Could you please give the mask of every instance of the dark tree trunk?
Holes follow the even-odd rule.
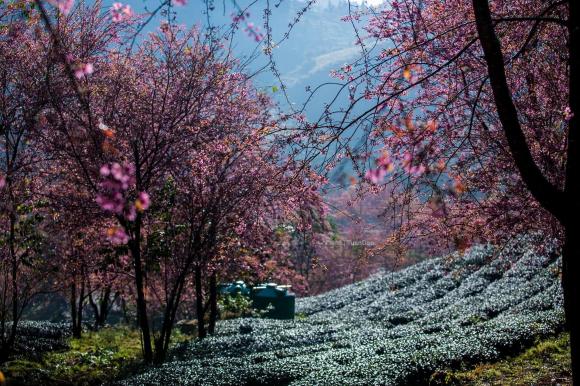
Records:
[[[140,219],[138,218],[134,235],[134,239],[129,242],[129,246],[133,257],[134,263],[135,280],[137,296],[137,314],[139,326],[141,330],[143,345],[143,351],[144,361],[150,364],[153,360],[153,353],[151,341],[151,335],[148,321],[147,308],[144,292],[144,275],[142,269],[141,254],[140,245],[141,239]]]
[[[497,110],[506,138],[516,166],[523,180],[535,199],[561,223],[565,230],[565,237],[562,255],[562,280],[567,328],[570,332],[573,381],[574,386],[580,386],[580,322],[578,306],[580,295],[580,137],[580,3],[576,1],[567,2],[569,9],[568,27],[569,37],[569,106],[573,115],[568,124],[568,135],[566,160],[565,187],[563,191],[546,179],[534,161],[519,121],[518,115],[507,82],[501,44],[494,30],[488,0],[473,0],[474,13],[479,39],[482,46]]]
[[[73,280],[73,282],[70,286],[70,300],[69,298],[70,306],[71,330],[74,332],[75,327],[77,324],[77,308],[76,304],[77,292],[77,287],[75,282]]]
[[[72,332],[73,338],[80,338],[82,335],[83,306],[85,296],[85,283],[83,275],[81,273],[80,284],[80,291],[77,297],[77,285],[76,276],[71,286],[71,296],[70,300],[71,306]]]
[[[16,234],[15,230],[16,220],[15,208],[11,208],[10,217],[9,249],[11,260],[12,299],[12,324],[10,334],[5,348],[9,351],[13,349],[16,337],[18,320],[18,260],[16,254],[16,242],[15,238]]]
[[[566,327],[570,334],[571,347],[572,369],[574,385],[580,384],[579,380],[580,374],[580,309],[578,306],[580,299],[580,227],[576,225],[567,227],[566,232],[566,238],[563,250],[562,277],[562,283],[564,291],[564,304],[566,319]]]
[[[80,293],[78,299],[77,310],[76,325],[73,331],[73,336],[76,338],[80,338],[82,334],[82,329],[83,313],[85,294],[85,290],[84,269],[80,279],[81,280],[80,285]]]
[[[180,298],[179,289],[182,278],[179,277],[173,287],[168,297],[163,318],[163,322],[158,335],[155,339],[155,344],[154,363],[158,364],[162,363],[165,359],[170,338],[173,326],[173,321],[172,317],[174,314],[174,309],[178,306]]]
[[[106,287],[100,295],[98,300],[95,301],[92,294],[89,295],[89,302],[93,310],[94,317],[95,319],[94,324],[96,329],[103,327],[105,325],[108,315],[111,303],[114,303],[115,299],[111,300],[110,298],[111,294],[111,287]]]
[[[215,271],[211,274],[210,281],[210,317],[208,331],[209,334],[212,335],[215,333],[215,327],[217,319],[217,275]]]
[[[203,300],[202,272],[201,266],[197,265],[195,269],[195,276],[196,298],[196,310],[198,325],[198,338],[202,339],[206,337],[206,332],[204,318],[205,314]]]
[[[168,299],[161,330],[158,337],[156,338],[155,343],[154,363],[159,364],[164,362],[168,351],[176,315],[180,303],[183,290],[185,283],[186,276],[185,271],[179,276],[175,283]]]
[[[155,350],[153,359],[153,363],[158,364],[160,364],[164,362],[166,356],[166,352],[164,349],[165,334],[166,332],[165,331],[161,331],[159,337],[155,339]]]
[[[121,305],[123,316],[124,322],[128,325],[132,324],[131,323],[131,320],[130,320],[128,311],[127,306],[126,300],[123,298],[121,298]]]
[[[562,282],[564,290],[564,298],[567,326],[570,332],[573,382],[575,386],[580,386],[580,249],[580,115],[580,5],[578,1],[569,1],[569,12],[568,28],[569,36],[569,106],[573,115],[569,122],[568,135],[565,192],[568,200],[567,211],[568,217],[565,223],[565,242],[563,250],[563,269]]]
[[[71,329],[74,337],[75,336],[76,337],[75,333],[77,324],[77,306],[76,297],[77,299],[76,290],[76,284],[74,280],[73,279],[73,283],[71,285],[70,304],[71,308],[70,312],[71,314],[71,320],[72,324]]]

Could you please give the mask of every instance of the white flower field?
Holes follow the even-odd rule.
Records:
[[[440,369],[463,367],[504,357],[518,352],[540,338],[552,335],[562,330],[564,321],[560,280],[559,258],[548,245],[541,253],[531,249],[529,245],[538,245],[537,240],[530,236],[511,242],[501,250],[488,246],[476,246],[463,253],[425,261],[398,272],[378,274],[364,281],[317,296],[297,300],[297,319],[293,321],[247,318],[219,322],[217,334],[202,341],[187,343],[175,350],[170,362],[123,381],[127,385],[160,384],[230,385],[413,385],[425,383],[433,372]]]

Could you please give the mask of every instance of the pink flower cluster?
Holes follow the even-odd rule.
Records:
[[[0,175],[0,189],[3,189],[6,184],[6,179],[4,175]]]
[[[93,73],[94,72],[94,68],[92,63],[80,63],[75,66],[75,76],[77,79],[81,79]]]
[[[564,119],[565,121],[569,121],[573,118],[574,114],[569,106],[567,106],[564,110]]]
[[[248,35],[249,36],[254,38],[255,42],[259,42],[263,40],[264,39],[264,35],[260,31],[259,27],[255,25],[251,22],[249,22],[244,30]]]
[[[432,210],[431,215],[436,218],[443,218],[447,216],[447,209],[445,203],[441,197],[438,196],[433,198],[428,201],[428,207]]]
[[[414,164],[412,155],[408,152],[404,154],[403,161],[403,169],[408,173],[417,177],[422,175],[426,171],[426,167],[422,164]]]
[[[256,42],[260,42],[264,39],[264,35],[260,30],[258,26],[251,22],[247,22],[244,31],[249,35],[247,36],[253,37]],[[238,14],[232,14],[232,20],[234,24],[238,24],[242,22],[245,22],[250,15],[249,12]]]
[[[129,239],[129,237],[122,227],[112,227],[106,230],[108,231],[106,232],[108,241],[115,245],[123,245],[128,243]]]
[[[54,6],[58,8],[60,12],[64,14],[64,15],[68,15],[74,5],[74,0],[48,0],[49,3]]]
[[[385,176],[390,172],[394,171],[394,164],[389,156],[385,153],[375,161],[376,165],[377,165],[377,169],[371,169],[366,172],[365,178],[372,182],[373,184],[377,184],[382,181]]]
[[[120,22],[128,20],[132,18],[133,14],[131,7],[128,5],[124,5],[116,1],[111,7],[110,11],[112,20],[114,22]]]
[[[137,217],[137,213],[147,210],[150,206],[150,197],[148,193],[144,192],[139,192],[134,202],[127,200],[127,194],[129,190],[135,183],[135,167],[131,164],[120,165],[119,163],[104,164],[100,170],[100,174],[103,180],[100,184],[100,193],[96,196],[96,201],[102,210],[122,216],[129,221],[134,221]],[[114,227],[107,230],[107,238],[114,244],[124,244],[128,241],[128,237],[122,228]]]
[[[246,20],[250,15],[249,11],[244,13],[238,14],[232,14],[232,21],[237,24],[241,22]]]
[[[134,209],[126,208],[125,193],[134,182],[134,169],[133,165],[129,164],[122,166],[117,163],[103,165],[99,171],[103,180],[100,185],[101,191],[97,196],[96,200],[100,207],[105,211],[114,213],[118,215],[125,214],[125,217],[130,220],[133,215]]]

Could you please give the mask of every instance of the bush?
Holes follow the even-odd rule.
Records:
[[[248,316],[252,315],[252,301],[247,297],[238,293],[234,295],[228,295],[228,294],[221,296],[218,300],[218,307],[220,318],[222,320],[235,318],[244,316]]]

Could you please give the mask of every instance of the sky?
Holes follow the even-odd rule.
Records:
[[[273,56],[282,81],[287,88],[287,94],[283,95],[280,81],[269,71],[265,71],[254,78],[254,82],[257,87],[271,92],[274,99],[278,101],[283,109],[300,108],[308,95],[305,89],[309,86],[313,88],[320,84],[331,80],[329,72],[340,67],[357,58],[361,50],[354,44],[355,32],[349,23],[340,20],[342,16],[349,15],[349,5],[347,0],[317,0],[316,4],[303,15],[301,19],[290,32],[290,37],[273,50]],[[208,21],[215,26],[224,26],[231,24],[231,16],[235,10],[233,0],[213,0],[214,9],[208,17],[205,2],[201,0],[188,0],[187,5],[180,7],[174,7],[177,22],[186,26],[207,25]],[[275,41],[279,41],[288,30],[288,25],[305,5],[306,0],[269,0],[271,11],[270,23]],[[235,55],[242,59],[254,52],[261,54],[253,61],[248,71],[252,72],[268,63],[267,57],[261,52],[264,42],[256,43],[244,30],[244,25],[237,32],[233,42]],[[250,16],[248,20],[263,30],[263,14],[268,0],[237,0],[238,5],[243,8],[253,3],[249,10]],[[307,107],[306,114],[309,119],[316,119],[322,111],[324,101],[333,96],[336,91],[329,87],[321,92]],[[160,0],[128,0],[123,2],[129,4],[135,12],[142,13],[156,9]],[[350,5],[353,9],[362,5],[378,6],[385,0],[350,0]],[[158,28],[161,19],[157,18],[147,26],[146,31]],[[113,0],[105,0],[104,5],[112,4]]]

